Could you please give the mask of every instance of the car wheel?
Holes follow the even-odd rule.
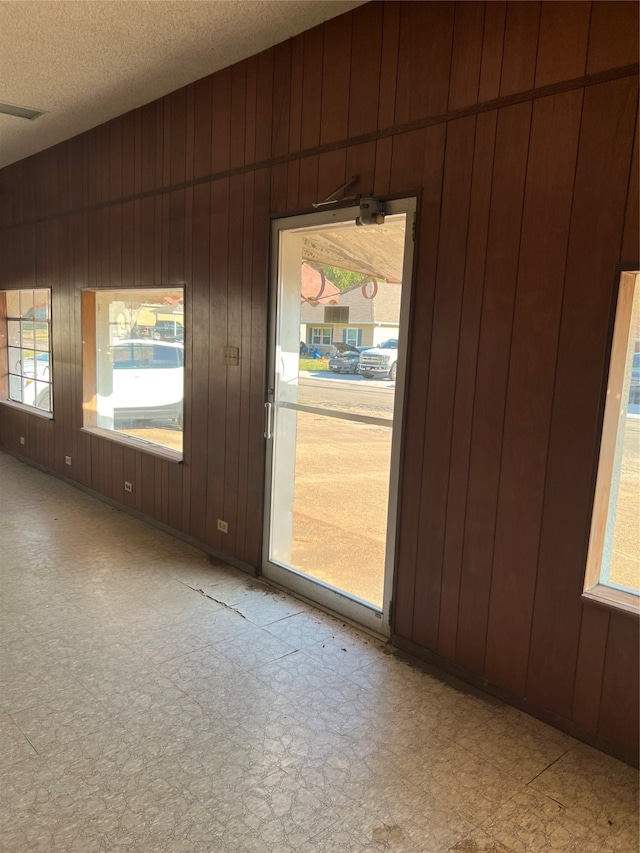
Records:
[[[394,363],[390,369],[389,374],[389,378],[392,382],[396,380],[397,368],[397,363]]]
[[[374,378],[374,374],[370,372],[364,372],[364,371],[360,374],[365,378],[370,379]]]
[[[158,331],[154,332],[152,336],[153,340],[160,341],[161,339],[161,335]]]

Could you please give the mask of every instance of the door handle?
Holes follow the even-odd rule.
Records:
[[[264,403],[265,413],[264,438],[268,440],[272,438],[273,422],[273,404],[269,402]]]

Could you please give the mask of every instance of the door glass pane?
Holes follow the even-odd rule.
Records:
[[[279,408],[276,415],[277,453],[283,480],[277,493],[278,507],[273,516],[271,559],[288,566],[378,607],[382,607],[392,429]]]

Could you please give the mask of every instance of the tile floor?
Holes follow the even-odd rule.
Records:
[[[638,774],[631,768],[511,708],[409,666],[385,646],[351,628],[228,567],[216,565],[201,552],[5,455],[0,453],[0,782],[0,850],[4,853],[113,853],[324,852],[419,851],[426,853],[629,853],[638,849]]]

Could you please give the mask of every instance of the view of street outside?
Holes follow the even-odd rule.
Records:
[[[292,564],[298,569],[321,581],[381,608],[383,599],[384,569],[394,394],[394,383],[387,380],[367,380],[357,376],[338,376],[317,372],[302,372],[299,381],[299,403],[317,408],[386,419],[391,423],[387,426],[358,423],[302,412],[298,413],[293,514]]]
[[[609,580],[629,589],[638,591],[640,587],[640,565],[639,561],[640,547],[640,415],[630,414],[626,419],[622,461]]]

